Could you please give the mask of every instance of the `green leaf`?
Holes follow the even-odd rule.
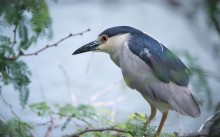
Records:
[[[73,117],[68,117],[62,126],[61,128],[62,132],[67,126],[70,122],[72,118]]]
[[[58,115],[62,117],[66,116],[70,116],[74,117],[76,115],[77,111],[75,107],[69,104],[67,104],[64,106],[59,108],[58,113]]]
[[[54,114],[54,113],[48,105],[44,102],[40,102],[38,103],[37,103],[29,105],[30,110],[35,113],[39,116],[43,116],[41,117],[45,116],[48,116],[52,114]]]
[[[14,57],[15,54],[13,48],[11,47],[12,43],[10,38],[5,36],[0,36],[0,60],[3,60],[1,61],[5,60],[5,57],[11,55],[11,53]]]
[[[8,29],[13,34],[10,38],[1,34],[0,37],[0,78],[1,82],[5,85],[12,84],[14,87],[14,89],[19,91],[20,103],[23,108],[28,101],[29,93],[28,85],[30,82],[29,75],[30,77],[30,72],[27,66],[23,61],[19,61],[19,54],[25,50],[28,50],[32,45],[38,41],[39,37],[47,36],[49,39],[52,35],[51,24],[51,20],[47,4],[44,0],[18,0],[14,1],[10,0],[1,0],[0,9],[0,29]]]
[[[87,117],[91,118],[96,115],[96,111],[94,107],[90,105],[80,104],[77,108],[77,114],[82,117]]]
[[[1,79],[5,85],[9,84],[13,84],[14,88],[19,91],[20,95],[20,104],[21,104],[23,108],[26,103],[27,105],[27,102],[29,94],[28,84],[30,83],[30,80],[28,76],[30,76],[30,72],[27,67],[25,63],[22,61],[4,61],[2,58],[3,62],[3,66],[1,66],[1,71],[2,75]]]
[[[32,2],[34,5],[31,4],[31,9],[32,13],[31,24],[34,31],[34,33],[35,31],[38,37],[40,33],[41,34],[45,34],[46,32],[46,27],[51,33],[50,29],[52,28],[50,28],[51,24],[51,20],[49,16],[49,12],[45,1],[41,1],[39,5],[39,1],[34,1],[36,2]],[[49,34],[51,34],[50,32]]]
[[[132,114],[128,117],[128,118],[124,124],[119,124],[119,128],[123,130],[127,130],[129,132],[133,135],[138,137],[147,136],[153,136],[155,133],[155,127],[149,126],[145,128],[144,125],[145,121],[146,123],[147,118],[148,117],[143,114],[136,113]]]
[[[28,35],[29,37],[28,33],[28,30],[26,25],[25,22],[20,22],[18,27],[19,37],[21,40],[22,41],[28,41]]]
[[[21,87],[24,89],[20,90],[19,94],[20,92],[19,97],[20,103],[23,108],[24,108],[28,101],[29,95],[30,94],[28,88],[23,86]]]
[[[10,120],[5,123],[1,123],[0,126],[0,133],[1,137],[32,137],[30,133],[30,131],[32,128],[30,125],[17,119],[12,119]]]

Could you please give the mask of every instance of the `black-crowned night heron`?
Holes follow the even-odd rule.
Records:
[[[162,118],[158,127],[156,136],[159,136],[168,115],[168,110],[174,110],[178,112],[183,115],[187,115],[193,117],[198,117],[201,112],[198,104],[194,96],[193,92],[189,83],[189,70],[180,59],[176,56],[161,43],[150,36],[137,29],[127,26],[118,26],[107,29],[100,34],[96,40],[85,45],[75,51],[73,55],[85,52],[92,51],[99,51],[108,53],[113,62],[121,69],[123,76],[125,82],[130,88],[135,89],[140,92],[150,105],[151,109],[151,113],[148,120],[145,125],[146,126],[153,120],[156,114],[157,109],[163,113]]]

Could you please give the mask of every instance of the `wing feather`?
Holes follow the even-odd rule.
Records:
[[[176,84],[180,86],[187,86],[189,83],[189,70],[180,59],[176,56],[168,49],[165,46],[146,34],[142,34],[141,36],[139,35],[134,35],[130,40],[128,43],[129,48],[132,52],[133,53],[139,57],[146,63],[150,66],[153,71],[155,76],[162,81],[166,83],[168,83],[171,81]]]

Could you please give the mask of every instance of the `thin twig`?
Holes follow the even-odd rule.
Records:
[[[44,47],[34,52],[30,53],[23,53],[21,50],[18,55],[14,57],[4,58],[9,61],[13,61],[20,57],[25,56],[23,57],[28,56],[32,56],[37,55],[41,52],[49,48],[58,46],[58,44],[59,44],[65,40],[71,37],[77,36],[79,35],[81,36],[85,33],[91,30],[89,29],[86,30],[78,33],[73,34],[71,33],[67,36],[61,39],[53,44],[49,45],[47,45]]]
[[[206,137],[207,135],[207,134],[193,133],[180,133],[174,132],[175,136],[178,137]]]
[[[47,103],[46,100],[45,94],[44,93],[44,89],[42,84],[41,79],[39,76],[39,75],[38,71],[39,73],[38,69],[39,71],[38,66],[35,71],[37,80],[38,80],[40,91],[40,92],[42,96],[43,101],[46,103]]]
[[[73,106],[76,106],[76,101],[77,97],[76,96],[72,90],[71,82],[69,81],[71,81],[69,76],[67,72],[64,67],[60,64],[59,63],[59,68],[60,68],[66,80],[66,82],[68,90],[67,91],[69,95],[71,103]]]
[[[115,81],[106,86],[102,89],[98,91],[92,96],[90,98],[88,102],[89,104],[97,100],[103,96],[105,94],[112,90],[114,89],[112,88],[114,88],[119,85],[117,84],[123,80],[118,80],[116,81]]]
[[[86,133],[93,132],[97,132],[110,131],[114,131],[123,133],[127,133],[133,136],[132,133],[131,133],[128,131],[123,130],[111,127],[110,128],[106,128],[92,129],[85,129],[84,131],[77,133],[79,134],[74,134],[67,137],[79,137],[84,134]]]
[[[46,133],[45,132],[45,137],[50,137],[51,135],[52,130],[53,130],[56,125],[55,124],[55,120],[51,115],[51,113],[49,116],[50,120],[46,122],[40,124],[36,124],[32,126],[44,126],[49,124],[49,126]],[[39,83],[40,89],[44,103],[47,104],[46,98],[44,92],[43,86],[42,85],[41,80],[38,74],[38,69],[36,69],[36,72],[35,70],[37,78]]]
[[[71,33],[67,36],[61,39],[55,43],[51,45],[47,45],[44,47],[36,51],[36,52],[24,54],[25,53],[22,54],[21,52],[20,56],[30,56],[37,55],[41,52],[47,49],[47,48],[54,47],[58,46],[58,44],[71,37],[79,35],[82,35],[87,32],[91,30],[89,29],[86,30],[79,33],[73,34]]]
[[[55,126],[54,119],[51,115],[50,120],[51,118],[50,122],[50,126],[49,126],[45,135],[45,137],[51,137],[52,130],[53,130]]]
[[[85,87],[87,80],[87,79],[91,65],[92,59],[93,61],[94,53],[92,53],[90,59],[89,58],[88,62],[86,66],[85,75],[82,81],[81,88],[80,87],[82,93],[82,91],[83,91],[86,86]]]
[[[47,124],[51,123],[51,121],[47,121],[47,122],[35,124],[31,125],[34,127],[43,126],[49,125]]]
[[[14,116],[16,118],[21,121],[20,117],[17,115],[13,109],[12,105],[7,102],[5,98],[4,98],[2,94],[2,89],[1,91],[2,87],[0,85],[0,96],[2,99],[5,105],[8,106],[11,112]],[[34,136],[31,132],[32,131],[28,131],[31,137],[35,137]]]
[[[12,114],[19,120],[20,120],[19,116],[17,115],[13,109],[12,105],[7,102],[3,96],[1,90],[1,85],[0,88],[0,95],[5,105],[8,106]]]
[[[93,128],[93,127],[89,122],[82,118],[78,117],[76,117],[76,119],[81,121],[88,125],[89,127]]]
[[[18,24],[15,24],[15,28],[13,30],[13,38],[12,48],[13,50],[14,46],[17,42],[16,37]],[[10,61],[11,60],[15,60],[11,58],[10,57],[12,53],[13,52],[9,52],[8,57],[9,58],[5,58]]]
[[[12,50],[14,46],[17,42],[16,37],[18,24],[16,24],[14,29],[13,32],[13,37],[14,37],[12,45]]]

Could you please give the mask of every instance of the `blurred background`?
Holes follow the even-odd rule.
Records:
[[[163,131],[168,132],[193,132],[197,131],[207,118],[219,109],[220,69],[220,41],[219,16],[220,2],[217,0],[187,0],[183,1],[179,0],[91,0],[67,0],[63,1],[59,0],[47,0],[46,3],[50,20],[49,32],[47,36],[40,35],[34,43],[29,47],[23,50],[24,53],[32,53],[44,47],[48,44],[52,44],[69,35],[84,31],[88,29],[92,30],[81,35],[72,37],[65,40],[56,47],[49,48],[35,56],[19,56],[19,60],[23,61],[28,67],[31,73],[29,77],[31,82],[27,85],[28,90],[27,105],[39,102],[45,102],[49,106],[53,104],[57,104],[61,105],[70,104],[76,106],[80,104],[88,104],[99,108],[103,108],[109,110],[114,121],[125,122],[129,115],[135,112],[150,115],[150,108],[148,104],[137,91],[129,89],[124,83],[120,69],[110,60],[109,55],[101,53],[87,53],[76,56],[72,56],[73,51],[85,44],[96,39],[101,32],[109,27],[126,25],[134,27],[147,33],[154,37],[179,56],[195,73],[192,77],[192,82],[194,90],[202,102],[201,107],[202,113],[200,117],[195,119],[182,116],[174,112],[171,112],[165,124]],[[26,107],[22,108],[20,101],[21,92],[16,90],[10,82],[5,84],[3,72],[1,72],[1,87],[0,112],[0,118],[6,121],[14,117],[10,110],[13,109],[21,120],[32,125],[36,125],[50,121],[51,116],[40,117]],[[0,35],[9,37],[13,42],[14,32],[13,34],[14,27],[9,25],[4,25],[4,4],[1,4],[1,11],[2,13],[0,18],[1,22]],[[51,136],[56,137],[67,134],[71,134],[76,125],[74,122],[70,121],[68,128],[62,131],[56,128],[51,132]],[[43,124],[32,128],[32,133],[37,136],[42,137],[47,133],[49,124]],[[161,117],[160,111],[152,123],[153,127],[158,125]],[[64,122],[64,120],[56,120],[54,125],[58,126]],[[31,31],[28,35],[34,34]],[[20,50],[14,53],[19,54]],[[6,104],[4,100],[6,100],[9,105]]]

